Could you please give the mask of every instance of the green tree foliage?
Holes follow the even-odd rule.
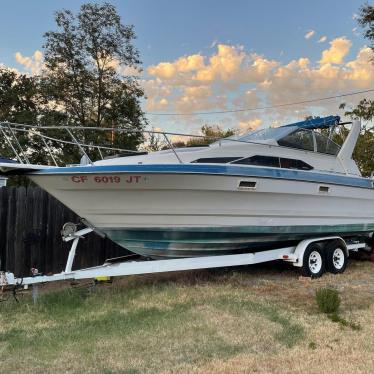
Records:
[[[201,129],[201,134],[204,136],[200,138],[191,138],[187,140],[186,145],[187,146],[196,146],[209,144],[221,138],[225,138],[236,134],[236,130],[232,129],[228,129],[226,130],[222,129],[219,125],[204,125]]]
[[[374,100],[370,100],[365,98],[359,102],[356,108],[346,111],[344,114],[352,118],[360,118],[363,122],[364,125],[356,146],[353,156],[360,168],[363,175],[370,176],[374,169],[374,160],[373,156],[374,142],[374,128],[370,123],[374,118]],[[364,36],[370,43],[370,47],[374,52],[374,7],[367,3],[360,8],[359,15],[357,20],[359,25],[363,28]],[[346,109],[346,104],[341,104],[340,109]]]
[[[38,113],[39,102],[38,97],[38,89],[36,79],[25,75],[21,75],[12,70],[4,68],[0,68],[0,120],[3,121],[13,122],[32,123],[35,121]]]
[[[353,158],[356,162],[363,176],[370,177],[374,171],[374,161],[373,157],[374,141],[374,135],[373,128],[369,128],[364,125],[357,141],[353,154]],[[349,130],[345,128],[341,127],[339,133],[334,135],[333,139],[336,143],[341,145],[347,137]]]
[[[348,110],[344,113],[352,118],[359,118],[363,120],[364,121],[371,121],[374,117],[374,101],[372,100],[364,99],[359,102],[359,103],[356,108],[349,110]],[[340,109],[345,109],[346,107],[346,103],[345,105],[344,103],[340,105]]]
[[[164,136],[153,128],[151,132],[147,133],[145,145],[144,149],[149,152],[153,152],[162,150],[168,148],[168,146]]]
[[[367,3],[360,8],[359,15],[357,19],[358,23],[362,28],[364,33],[364,36],[369,42],[370,47],[374,53],[374,7]],[[362,99],[356,108],[346,113],[352,117],[355,116],[367,121],[371,121],[374,117],[374,101],[372,100]],[[342,104],[343,108],[344,108],[345,104]]]
[[[50,104],[42,119],[43,123],[54,123],[85,127],[90,126],[124,129],[128,129],[127,133],[104,133],[75,132],[78,138],[85,143],[105,144],[109,146],[135,150],[142,141],[142,131],[147,122],[139,104],[144,94],[138,83],[137,76],[125,74],[126,69],[140,70],[139,54],[133,44],[135,37],[133,26],[123,25],[114,5],[106,4],[83,4],[76,15],[68,10],[57,11],[55,17],[57,31],[45,32],[45,61],[46,69],[41,82],[41,89],[45,98]],[[91,149],[91,157],[99,156]]]
[[[364,37],[370,41],[370,46],[373,51],[374,51],[374,6],[372,6],[367,3],[365,5],[361,7],[359,12],[359,16],[357,20],[360,26],[363,28],[364,32]]]
[[[142,131],[147,123],[139,103],[145,94],[139,85],[137,75],[125,73],[129,71],[141,71],[140,66],[139,54],[133,44],[135,37],[133,26],[123,25],[114,5],[104,4],[83,4],[76,15],[67,9],[55,13],[56,30],[45,33],[45,68],[41,76],[29,77],[25,75],[20,75],[10,69],[0,69],[0,120],[19,123],[54,126],[61,125],[80,127],[94,127],[124,129],[125,132],[97,132],[74,130],[74,136],[86,144],[100,144],[118,148],[135,150],[143,140]],[[80,160],[81,154],[78,147],[32,136],[26,136],[19,132],[17,137],[31,163],[53,163],[47,144],[60,165],[75,163]],[[42,134],[72,142],[71,136],[65,130],[52,129]],[[15,157],[9,146],[5,141],[0,145],[3,156]],[[94,147],[86,151],[94,159],[99,158],[99,152]],[[13,135],[7,130],[8,137]],[[104,156],[110,152],[102,152]]]
[[[38,82],[37,78],[19,74],[13,70],[4,68],[0,68],[0,122],[3,122],[2,128],[0,134],[2,138],[2,142],[0,142],[0,152],[1,156],[6,158],[15,159],[16,156],[10,144],[10,142],[20,156],[20,161],[36,161],[33,158],[34,153],[30,151],[30,140],[33,142],[25,133],[13,131],[8,128],[6,122],[32,124],[37,122],[38,117],[42,103],[42,99],[38,90]],[[29,183],[24,177],[13,177],[8,185],[28,185]]]
[[[18,73],[10,69],[0,68],[0,121],[5,122],[23,123],[28,124],[36,123],[40,112],[41,98],[38,92],[38,84],[36,78],[18,74]],[[1,156],[14,159],[15,155],[6,139],[11,140],[18,153],[23,153],[17,143],[17,140],[25,153],[27,148],[28,138],[20,133],[12,133],[4,124],[1,136],[6,137],[0,144]]]

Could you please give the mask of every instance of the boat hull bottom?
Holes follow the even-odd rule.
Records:
[[[368,236],[370,232],[374,231],[374,224],[366,225],[355,225],[320,226],[268,227],[217,227],[209,228],[205,227],[197,228],[100,228],[111,240],[130,251],[139,255],[155,259],[166,258],[178,258],[225,255],[267,250],[295,245],[302,240],[315,237],[339,235],[345,238],[361,236]]]

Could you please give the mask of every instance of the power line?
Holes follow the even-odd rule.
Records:
[[[203,115],[207,115],[222,114],[252,111],[271,109],[302,104],[304,104],[322,101],[351,96],[365,93],[374,92],[374,89],[368,89],[370,90],[359,91],[337,95],[307,100],[296,102],[280,104],[276,105],[259,107],[249,108],[234,109],[230,110],[216,111],[202,112],[180,113],[159,113],[145,112],[145,114],[155,116],[180,116]]]

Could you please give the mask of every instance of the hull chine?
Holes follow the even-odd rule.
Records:
[[[369,232],[374,231],[374,224],[358,225],[318,226],[312,227],[308,226],[280,227],[234,227],[186,228],[105,228],[101,229],[110,239],[130,251],[139,255],[156,259],[161,258],[175,258],[213,256],[246,253],[269,250],[296,245],[301,240],[324,236],[337,235],[347,238],[361,236],[367,236]]]

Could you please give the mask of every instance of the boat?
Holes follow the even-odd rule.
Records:
[[[306,238],[336,235],[346,238],[371,235],[374,230],[374,180],[362,176],[352,156],[360,131],[360,121],[354,121],[342,147],[333,141],[334,130],[344,124],[337,115],[303,121],[283,126],[263,129],[238,136],[221,139],[203,146],[175,148],[171,143],[169,149],[149,153],[105,159],[82,165],[59,167],[0,162],[0,170],[4,173],[25,173],[31,180],[44,189],[113,241],[132,252],[153,259],[179,258],[235,254],[266,250],[293,245]]]

